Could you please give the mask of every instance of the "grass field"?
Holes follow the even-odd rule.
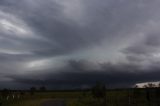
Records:
[[[70,91],[63,92],[65,91],[61,92],[51,91],[49,91],[45,92],[35,92],[34,95],[31,95],[30,92],[25,92],[25,94],[24,95],[20,95],[20,97],[18,98],[15,97],[14,100],[11,94],[8,100],[7,97],[8,96],[2,97],[2,96],[1,94],[1,98],[0,100],[2,103],[2,105],[0,105],[1,106],[41,106],[39,105],[45,101],[52,99],[60,99],[69,100],[67,101],[74,99],[74,98],[78,98],[81,94],[81,92],[68,92]]]
[[[92,95],[91,91],[55,91],[39,92],[35,92],[34,95],[31,95],[30,92],[27,92],[19,97],[20,98],[14,98],[14,99],[10,97],[8,100],[4,97],[3,97],[1,92],[1,99],[2,105],[0,106],[38,106],[45,101],[52,99],[62,99],[66,101],[67,106],[108,106],[160,106],[160,100],[159,93],[160,89],[122,89],[120,90],[107,90],[106,93],[106,97],[104,98],[94,98]]]

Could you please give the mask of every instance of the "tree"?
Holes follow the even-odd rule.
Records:
[[[46,91],[46,87],[44,86],[42,86],[38,89],[41,91]]]
[[[156,86],[156,85],[152,83],[149,83],[147,84],[149,88],[155,88]]]
[[[92,88],[92,93],[93,97],[98,98],[102,98],[106,96],[106,89],[105,85],[101,84],[98,84]]]
[[[160,88],[160,82],[158,85],[158,88]]]
[[[35,91],[37,90],[36,87],[31,87],[30,90],[30,94],[33,95],[34,95]]]
[[[99,84],[95,84],[97,85],[92,88],[92,93],[93,97],[98,99],[100,103],[101,98],[103,101],[101,105],[106,106],[107,102],[106,101],[106,86],[102,84],[98,83]]]
[[[20,95],[23,96],[25,95],[25,91],[20,91]]]
[[[6,89],[6,88],[2,90],[2,95],[3,97],[7,97],[10,93],[9,89]]]
[[[148,88],[148,86],[146,85],[144,85],[143,88]]]
[[[135,85],[134,88],[138,88],[138,85]]]

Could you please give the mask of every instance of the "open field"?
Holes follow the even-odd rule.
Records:
[[[49,101],[56,100],[62,100],[64,101],[66,106],[109,106],[160,106],[160,89],[122,89],[118,90],[107,90],[106,93],[106,97],[104,98],[94,98],[90,90],[82,91],[54,91],[38,92],[34,92],[34,94],[32,94],[28,91],[24,92],[25,93],[20,93],[17,91],[14,92],[14,99],[12,93],[4,95],[2,91],[1,94],[1,102],[2,102],[1,106],[42,106],[42,104],[46,101],[51,100]]]
[[[11,94],[3,95],[1,91],[1,99],[2,105],[0,105],[1,106],[23,106],[21,105],[26,106],[41,106],[39,105],[46,101],[51,100],[60,99],[67,100],[77,98],[81,95],[81,92],[77,92],[65,91],[54,91],[38,92],[34,92],[34,94],[32,94],[28,91],[24,91],[24,94],[20,94],[18,91],[14,91],[14,97],[13,99],[13,94],[9,93]]]

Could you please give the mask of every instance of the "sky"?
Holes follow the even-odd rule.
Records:
[[[91,86],[98,82],[101,82],[105,84],[109,87],[131,87],[136,83],[158,81],[160,80],[160,22],[160,13],[159,15],[160,7],[160,0],[81,0],[0,0],[0,88],[25,89],[31,86],[39,86],[44,85],[50,88],[64,89],[67,88],[83,88]]]

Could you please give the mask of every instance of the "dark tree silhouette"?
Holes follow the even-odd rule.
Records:
[[[148,87],[151,88],[155,88],[156,86],[156,85],[152,83],[148,83]]]
[[[25,91],[20,91],[20,95],[23,96],[25,95]]]
[[[5,88],[5,89],[2,90],[2,95],[3,97],[7,97],[10,93],[10,90]]]
[[[106,104],[106,86],[102,84],[98,83],[100,84],[98,84],[92,88],[92,93],[93,97],[98,99],[98,100],[102,99],[103,101],[101,105],[106,106],[107,102]]]
[[[102,98],[106,96],[106,89],[105,85],[101,84],[98,84],[92,88],[92,93],[93,97],[98,98]]]
[[[46,87],[44,86],[42,86],[38,89],[41,91],[46,91]]]
[[[37,87],[31,87],[30,90],[30,94],[33,95],[34,95],[37,89],[35,88]]]

